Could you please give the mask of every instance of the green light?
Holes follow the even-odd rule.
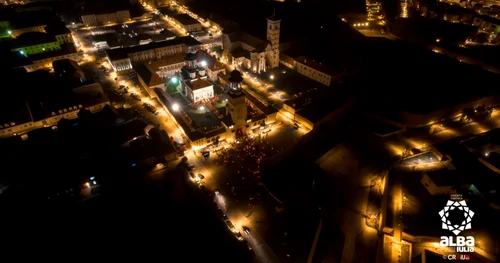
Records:
[[[10,35],[13,33],[11,32],[13,31],[9,30],[6,32]]]
[[[172,77],[171,82],[175,84],[176,84],[178,80],[177,77]]]

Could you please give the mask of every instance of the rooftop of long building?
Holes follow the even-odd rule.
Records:
[[[150,50],[164,47],[177,45],[184,44],[188,46],[192,46],[201,45],[201,43],[195,39],[190,36],[183,37],[177,37],[173,39],[159,42],[154,42],[144,45],[140,45],[124,48],[113,49],[105,50],[110,60],[124,59],[128,57],[128,54]]]

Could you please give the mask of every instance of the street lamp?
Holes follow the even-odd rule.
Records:
[[[207,66],[207,62],[206,61],[202,61],[201,63],[202,67],[206,67]]]
[[[273,80],[274,79],[274,75],[270,75],[270,79]]]
[[[172,106],[174,111],[178,111],[179,109],[179,105],[177,104],[173,104],[173,106]]]
[[[199,107],[200,112],[201,111],[205,110],[204,106],[200,106],[202,107]]]

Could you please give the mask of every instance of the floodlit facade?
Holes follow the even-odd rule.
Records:
[[[152,60],[157,60],[171,57],[188,52],[195,52],[201,49],[202,44],[193,38],[189,36],[187,37],[180,37],[170,40],[125,48],[114,49],[106,50],[109,62],[117,74],[126,74],[132,71],[133,68],[132,63]]]
[[[30,32],[35,32],[46,33],[45,28],[46,25],[38,25],[34,26],[21,28],[12,29],[10,30],[11,34],[10,34],[12,38],[15,38],[21,35],[22,34]]]
[[[232,123],[233,123],[232,128],[235,132],[237,136],[242,134],[246,134],[247,107],[246,102],[245,95],[243,94],[241,85],[243,81],[240,71],[235,70],[231,72],[229,78],[229,82],[228,101],[226,107],[226,115],[230,116]]]
[[[212,98],[214,94],[213,84],[207,80],[206,71],[204,67],[198,65],[197,59],[197,55],[193,53],[187,53],[185,57],[185,66],[182,68],[181,73],[182,82],[184,90],[184,94],[189,100],[193,102],[197,102],[208,99]]]
[[[172,18],[175,22],[181,26],[186,32],[196,32],[204,30],[200,22],[187,14],[180,14],[178,15],[174,15]]]
[[[382,21],[385,19],[385,15],[383,10],[382,3],[380,0],[366,0],[367,20],[370,21]]]
[[[59,50],[61,49],[61,46],[59,42],[54,39],[54,41],[50,42],[42,43],[40,44],[23,46],[12,49],[12,51],[17,52],[18,52],[23,55],[29,55],[43,53],[48,51]]]
[[[258,73],[266,70],[266,68],[274,68],[279,66],[279,51],[280,31],[281,21],[277,16],[273,15],[267,19],[267,39],[263,40],[248,34],[238,29],[233,30],[228,29],[223,32],[222,43],[223,41],[223,51],[222,58],[234,65],[239,65]]]
[[[80,61],[80,56],[75,50],[67,51],[62,50],[54,52],[57,54],[46,53],[48,54],[40,54],[36,55],[36,58],[33,58],[30,63],[23,66],[27,72],[31,72],[44,69],[52,69],[52,63],[57,60],[68,59],[76,61]]]

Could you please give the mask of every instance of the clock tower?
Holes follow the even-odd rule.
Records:
[[[272,53],[273,53],[270,68],[274,68],[279,66],[279,51],[280,33],[280,29],[281,19],[276,16],[275,11],[274,11],[272,16],[267,18],[267,39],[271,45]]]
[[[241,84],[242,86],[243,79],[241,74],[238,70],[234,70],[230,73],[229,80],[229,90],[227,94],[228,101],[226,107],[226,115],[230,115],[231,119],[234,124],[234,129],[237,137],[242,135],[246,133],[246,128],[247,108],[245,95],[243,94]]]

